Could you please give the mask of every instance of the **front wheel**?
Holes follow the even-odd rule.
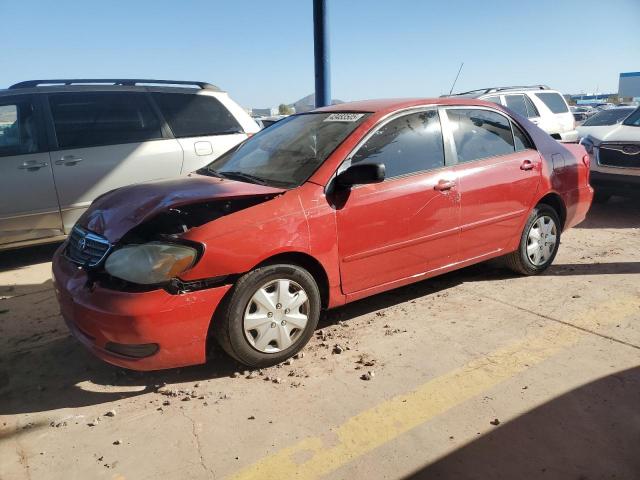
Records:
[[[506,256],[506,263],[508,267],[517,273],[525,275],[536,275],[547,269],[553,261],[559,248],[561,231],[559,216],[553,208],[544,204],[540,204],[533,209],[523,231],[518,249]]]
[[[258,368],[274,365],[283,361],[292,356],[304,347],[311,337],[319,319],[321,303],[319,289],[312,275],[302,268],[294,265],[279,264],[260,267],[246,274],[238,280],[232,291],[230,298],[221,305],[221,310],[214,320],[214,330],[219,343],[228,354],[245,365]]]

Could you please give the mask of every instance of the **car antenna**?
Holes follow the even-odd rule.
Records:
[[[449,95],[451,95],[456,83],[458,79],[464,64],[464,62],[462,62],[450,90]]]

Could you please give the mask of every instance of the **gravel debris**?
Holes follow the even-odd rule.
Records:
[[[334,346],[333,351],[334,354],[339,354],[343,353],[344,350],[343,347],[337,344],[337,345]]]
[[[498,418],[495,418],[495,419],[489,422],[492,425],[497,426],[501,423]]]
[[[104,415],[104,416],[109,417],[114,417],[116,415],[116,411],[112,409],[112,410],[107,411]]]
[[[369,371],[366,373],[362,374],[360,378],[363,380],[368,381],[372,380],[375,376],[375,372],[373,371]]]
[[[300,359],[304,358],[304,352],[300,352],[296,354],[292,357],[295,359]]]
[[[113,443],[113,445],[120,445],[122,444],[122,440],[118,439],[117,441],[116,439]]]

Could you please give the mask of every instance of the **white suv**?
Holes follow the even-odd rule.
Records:
[[[128,184],[170,177],[191,172],[206,165],[260,129],[254,120],[223,91],[208,83],[159,80],[102,79],[98,80],[47,80],[22,82],[0,92],[0,250],[30,244],[59,240],[69,233],[78,218],[96,197],[108,191]]]
[[[503,105],[531,121],[559,141],[568,142],[577,142],[578,134],[575,128],[575,120],[562,94],[543,85],[530,86],[498,87],[477,90],[456,94],[454,96],[470,97],[488,101]]]

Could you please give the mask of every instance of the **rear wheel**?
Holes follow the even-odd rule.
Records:
[[[214,321],[214,330],[219,343],[228,354],[243,364],[253,367],[266,367],[282,362],[302,349],[312,336],[320,315],[320,293],[317,285],[310,273],[298,266],[281,264],[257,268],[240,278],[236,284],[229,299],[221,305],[221,310]]]
[[[561,231],[559,216],[553,208],[545,204],[538,204],[531,213],[523,231],[518,249],[506,256],[506,263],[509,268],[518,273],[525,275],[535,275],[547,269],[554,259],[559,248]]]

